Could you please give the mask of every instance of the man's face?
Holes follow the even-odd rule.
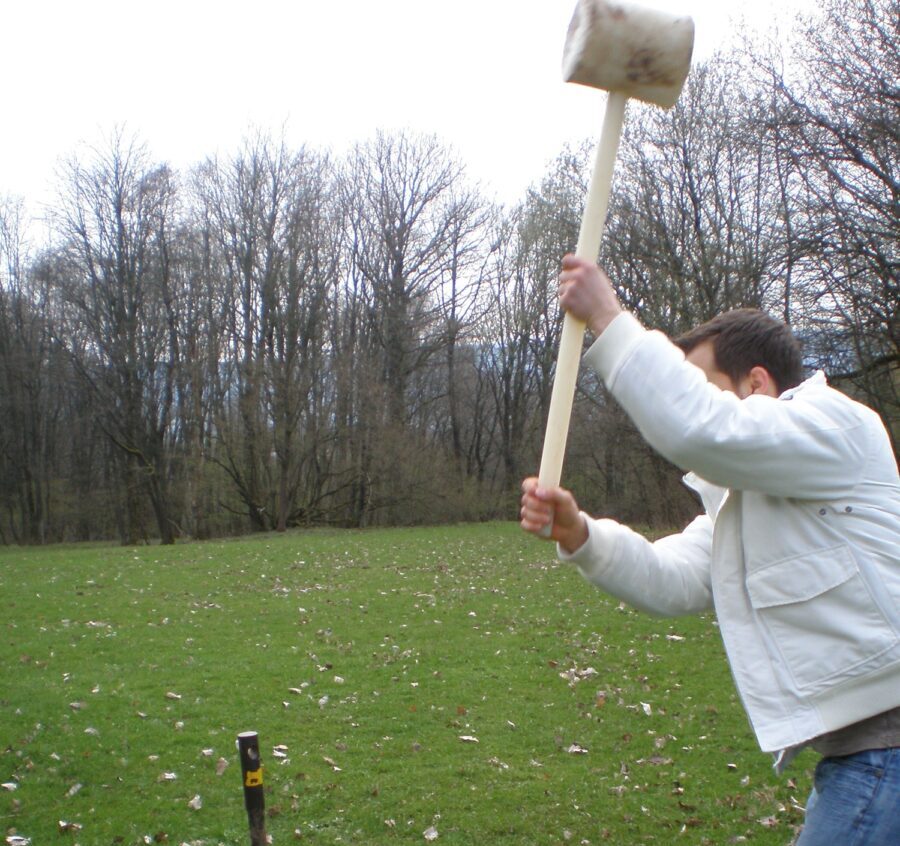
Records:
[[[715,357],[712,339],[699,344],[686,355],[686,360],[703,370],[709,382],[715,385],[724,391],[729,391],[737,395],[740,399],[744,399],[752,393],[748,384],[749,379],[745,378],[740,384],[736,384],[728,375],[716,368]]]

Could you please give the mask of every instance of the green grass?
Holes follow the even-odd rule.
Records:
[[[259,731],[265,771],[267,828],[275,843],[426,843],[425,830],[435,828],[439,844],[666,844],[787,843],[802,816],[793,804],[806,798],[812,758],[801,757],[790,780],[774,776],[769,757],[759,753],[736,695],[712,618],[654,619],[620,606],[554,559],[552,548],[525,536],[510,523],[429,529],[306,532],[167,547],[62,546],[43,549],[0,548],[0,590],[6,599],[0,691],[0,780],[17,788],[0,790],[2,831],[28,837],[35,844],[249,843],[235,739],[241,730]],[[60,821],[76,825],[61,835]]]

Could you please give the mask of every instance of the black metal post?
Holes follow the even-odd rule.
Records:
[[[267,842],[265,830],[265,806],[263,780],[263,769],[260,757],[257,732],[248,731],[238,734],[238,747],[241,765],[245,805],[248,817],[251,846],[266,846]]]

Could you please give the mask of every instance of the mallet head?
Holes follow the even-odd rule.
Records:
[[[667,109],[676,103],[689,70],[693,45],[694,25],[691,17],[674,15],[658,10],[610,0],[578,0],[567,34],[563,60],[563,75],[565,80],[623,94]]]

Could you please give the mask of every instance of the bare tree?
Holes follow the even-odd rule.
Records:
[[[8,516],[7,524],[11,538],[24,543],[44,543],[50,538],[51,485],[55,462],[62,383],[53,381],[60,365],[58,350],[52,339],[47,289],[38,282],[32,271],[33,260],[25,233],[26,215],[23,201],[4,197],[0,202],[0,501]],[[0,520],[0,539],[6,536]]]
[[[491,235],[493,246],[487,263],[489,305],[483,321],[482,369],[493,392],[498,465],[504,490],[514,490],[524,472],[535,472],[540,438],[548,406],[562,317],[556,298],[556,282],[562,255],[574,249],[577,216],[583,195],[575,199],[566,173],[571,165],[568,152],[556,161],[538,189],[532,190],[524,203],[510,212]]]
[[[189,218],[180,222],[172,240],[179,259],[172,268],[172,284],[177,304],[177,319],[172,344],[178,349],[175,398],[176,408],[173,425],[176,437],[176,453],[179,465],[178,482],[184,492],[177,499],[181,506],[179,523],[184,532],[196,538],[206,538],[214,533],[213,517],[219,495],[208,462],[209,448],[215,429],[213,415],[217,393],[221,388],[222,337],[219,331],[221,301],[220,286],[211,257],[210,229],[197,220]]]
[[[72,358],[86,390],[95,399],[98,423],[122,452],[126,471],[121,483],[127,499],[122,542],[133,543],[141,537],[140,497],[148,495],[162,543],[173,543],[177,531],[170,497],[172,426],[178,350],[173,342],[176,313],[171,284],[170,238],[174,215],[175,189],[173,174],[166,166],[152,164],[144,146],[116,131],[106,148],[95,150],[87,164],[73,158],[66,167],[59,207],[53,217],[60,244],[56,281],[79,324],[71,330],[81,336],[81,346]]]
[[[446,328],[440,319],[440,297],[453,261],[465,256],[464,241],[468,236],[475,207],[460,188],[464,176],[462,167],[434,137],[379,133],[372,141],[355,147],[342,178],[343,198],[349,221],[349,255],[348,282],[357,314],[352,317],[355,342],[367,345],[356,362],[366,361],[363,384],[358,385],[359,406],[354,412],[357,430],[358,477],[356,481],[357,519],[365,523],[374,509],[393,509],[398,516],[416,496],[415,486],[428,479],[416,457],[427,442],[420,428],[412,435],[434,393],[427,387],[434,356],[447,345]]]
[[[324,339],[330,287],[335,281],[340,252],[330,205],[330,167],[326,159],[304,150],[293,152],[284,143],[259,134],[247,140],[239,153],[227,160],[210,159],[194,172],[195,193],[223,282],[216,330],[222,337],[216,428],[220,448],[216,457],[234,483],[253,529],[280,529],[306,518],[321,492],[319,427],[324,416]]]
[[[460,372],[459,351],[470,343],[473,330],[483,312],[484,305],[480,293],[484,278],[484,247],[489,234],[487,227],[489,213],[477,192],[460,187],[456,188],[448,209],[449,227],[446,259],[441,270],[442,279],[436,293],[440,318],[444,328],[446,411],[452,453],[458,468],[462,469],[466,463],[466,449],[463,436],[463,376]]]
[[[793,161],[804,210],[799,235],[803,245],[797,303],[811,332],[809,347],[822,365],[879,411],[892,429],[896,452],[900,427],[900,262],[900,128],[900,15],[894,0],[827,0],[802,28],[794,62],[785,69],[776,57],[766,56],[759,63],[779,101],[778,132],[782,154]]]
[[[778,206],[779,183],[772,179],[770,160],[755,118],[762,106],[753,88],[742,83],[733,60],[719,55],[693,69],[679,103],[669,112],[636,105],[637,118],[629,121],[621,152],[609,230],[608,262],[624,298],[651,326],[672,332],[682,331],[727,309],[743,306],[762,306],[780,295],[777,283],[785,246]]]
[[[351,258],[371,297],[371,317],[382,354],[383,380],[388,392],[388,412],[391,423],[403,425],[407,414],[405,393],[409,377],[434,351],[432,308],[454,232],[453,186],[461,178],[461,168],[434,137],[415,137],[411,135],[378,133],[374,141],[355,148],[345,180],[353,237]]]
[[[271,390],[268,403],[276,432],[275,453],[279,468],[279,484],[276,529],[283,530],[290,523],[317,520],[331,487],[333,393],[330,389],[330,364],[326,342],[331,290],[337,283],[341,262],[342,234],[333,197],[334,180],[330,162],[326,158],[303,152],[297,160],[285,233],[285,255],[276,306],[272,342],[268,350]]]
[[[497,248],[491,254],[488,269],[489,293],[491,308],[486,311],[481,329],[482,341],[479,357],[479,369],[490,388],[493,401],[492,449],[502,488],[511,489],[521,477],[525,464],[527,432],[535,426],[535,417],[539,417],[539,368],[534,355],[543,345],[552,346],[553,338],[544,339],[536,335],[544,308],[536,297],[517,235],[520,218],[518,214],[502,222],[495,232]]]

